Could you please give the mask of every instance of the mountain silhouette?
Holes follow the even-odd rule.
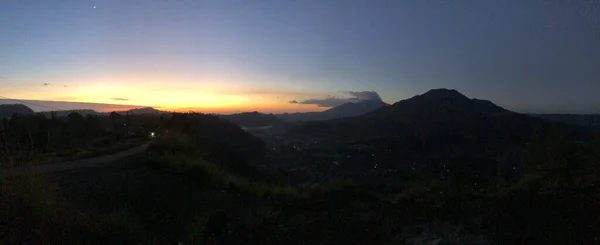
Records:
[[[397,102],[390,106],[381,108],[365,115],[366,117],[403,122],[433,123],[438,122],[464,121],[468,121],[477,117],[508,114],[517,115],[498,106],[487,100],[470,99],[454,89],[433,89],[421,95],[418,95],[411,98]]]
[[[58,118],[66,117],[70,114],[74,112],[75,112],[83,116],[92,115],[100,115],[102,114],[98,112],[90,109],[82,109],[80,110],[68,110],[54,111],[54,116]],[[51,118],[52,116],[53,111],[46,111],[42,112],[39,112],[47,118]]]
[[[389,105],[382,101],[378,100],[362,100],[364,101],[353,102],[349,102],[329,109],[321,112],[293,113],[288,113],[276,115],[281,119],[285,121],[316,121],[350,117],[358,116],[378,109]]]
[[[156,115],[164,113],[164,112],[161,111],[153,108],[151,107],[148,107],[144,108],[138,108],[129,110],[126,112],[132,115],[151,114]]]
[[[90,109],[77,109],[73,110],[69,110],[49,111],[39,112],[48,118],[52,117],[52,113],[54,113],[54,116],[58,118],[66,117],[73,112],[75,112],[83,116],[91,115],[108,116],[111,112],[100,112]],[[164,113],[163,111],[157,110],[151,107],[144,108],[139,108],[133,109],[126,111],[115,111],[118,113],[124,115],[128,113],[131,115],[136,115],[149,114],[156,115]]]
[[[556,125],[542,119],[527,116],[507,110],[489,101],[469,98],[455,90],[445,89],[433,89],[421,95],[397,102],[390,106],[383,107],[369,113],[356,117],[309,123],[298,126],[290,131],[291,137],[295,135],[309,135],[336,143],[357,142],[373,145],[381,143],[393,149],[403,149],[408,154],[419,154],[470,155],[485,154],[489,152],[500,152],[511,147],[522,145],[528,141],[535,130],[546,130]]]
[[[324,121],[325,120],[339,118],[358,116],[373,111],[377,109],[382,108],[389,106],[387,103],[381,101],[375,100],[365,100],[363,101],[346,103],[336,107],[334,107],[325,111],[321,112]]]
[[[265,114],[255,111],[253,112],[249,112],[227,115],[219,115],[220,118],[227,120],[236,124],[243,127],[253,127],[270,126],[280,124],[282,121],[276,116],[272,114]]]
[[[22,104],[1,104],[0,107],[0,118],[11,118],[13,114],[25,115],[29,115],[34,114],[34,111],[30,108]]]

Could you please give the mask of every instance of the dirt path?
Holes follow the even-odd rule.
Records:
[[[127,150],[109,155],[99,157],[95,158],[85,159],[61,163],[50,164],[46,165],[21,167],[8,169],[4,169],[0,171],[0,178],[2,177],[17,176],[29,174],[33,174],[52,173],[56,172],[76,169],[100,167],[123,158],[143,152],[147,148],[148,144],[140,146]]]

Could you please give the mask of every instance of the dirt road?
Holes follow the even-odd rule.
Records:
[[[37,166],[17,167],[19,168],[4,169],[0,170],[0,178],[2,177],[17,176],[29,174],[34,174],[51,173],[75,169],[89,168],[93,168],[100,167],[120,159],[143,152],[147,148],[148,144],[140,146],[127,150],[109,155],[99,157],[95,158],[85,159],[61,163],[52,164]]]

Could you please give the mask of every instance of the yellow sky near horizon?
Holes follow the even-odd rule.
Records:
[[[247,111],[258,111],[272,113],[320,111],[327,109],[316,105],[294,104],[288,102],[295,99],[312,98],[323,95],[315,92],[278,88],[269,88],[232,86],[236,83],[205,83],[201,85],[192,85],[188,82],[164,82],[157,79],[149,79],[143,83],[136,79],[120,79],[121,82],[105,82],[100,79],[89,79],[84,86],[74,85],[68,81],[63,84],[41,84],[24,88],[17,83],[5,84],[0,88],[1,92],[11,98],[27,100],[56,101],[146,106],[171,111],[191,111],[211,113],[231,113]],[[95,110],[106,111],[114,110],[113,106],[107,105],[106,109],[102,108]]]

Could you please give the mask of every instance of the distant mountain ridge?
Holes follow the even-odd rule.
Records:
[[[291,130],[291,137],[308,135],[333,142],[363,142],[367,144],[376,144],[372,142],[384,142],[393,149],[402,149],[403,154],[425,155],[438,154],[455,155],[469,155],[486,154],[490,152],[501,152],[515,146],[524,144],[529,139],[535,130],[545,130],[554,126],[551,122],[517,113],[505,109],[486,100],[470,99],[457,91],[449,89],[434,89],[422,94],[393,104],[360,116],[319,122],[306,123]]]
[[[375,100],[364,100],[357,102],[351,102],[340,105],[321,112],[292,113],[276,114],[266,114],[255,111],[226,115],[219,115],[219,117],[230,121],[245,127],[257,127],[278,125],[284,122],[301,121],[317,121],[334,119],[358,116],[389,105],[381,101]]]
[[[102,113],[100,113],[90,109],[83,109],[81,110],[66,110],[54,111],[54,116],[59,118],[66,117],[70,114],[74,112],[75,112],[83,116],[92,115],[98,115]],[[47,118],[51,118],[53,112],[51,111],[44,111],[39,113],[43,115]]]
[[[48,118],[52,117],[52,113],[54,113],[54,116],[59,118],[66,117],[70,114],[74,112],[79,114],[83,116],[92,115],[107,116],[112,112],[99,112],[94,110],[88,109],[77,109],[75,110],[65,110],[49,111],[39,112]],[[158,115],[166,112],[161,111],[150,107],[144,108],[138,108],[125,111],[115,111],[116,113],[121,114],[126,114],[128,113],[132,115],[140,115],[145,114]]]
[[[358,116],[390,105],[382,101],[376,100],[362,100],[364,101],[353,102],[349,102],[329,109],[321,112],[293,113],[287,113],[281,114],[275,115],[285,121],[316,121],[350,117]]]
[[[127,113],[127,112],[134,115],[145,114],[153,114],[155,115],[165,113],[165,112],[155,109],[151,107],[147,107],[143,108],[138,108],[129,110],[122,113]]]
[[[270,126],[277,125],[283,122],[276,116],[272,114],[265,114],[255,111],[253,112],[249,112],[227,115],[217,115],[221,118],[227,120],[236,124],[240,126],[247,127],[255,127]]]
[[[11,118],[13,114],[25,115],[29,115],[34,114],[34,111],[30,108],[22,104],[0,104],[0,119],[3,118]]]

